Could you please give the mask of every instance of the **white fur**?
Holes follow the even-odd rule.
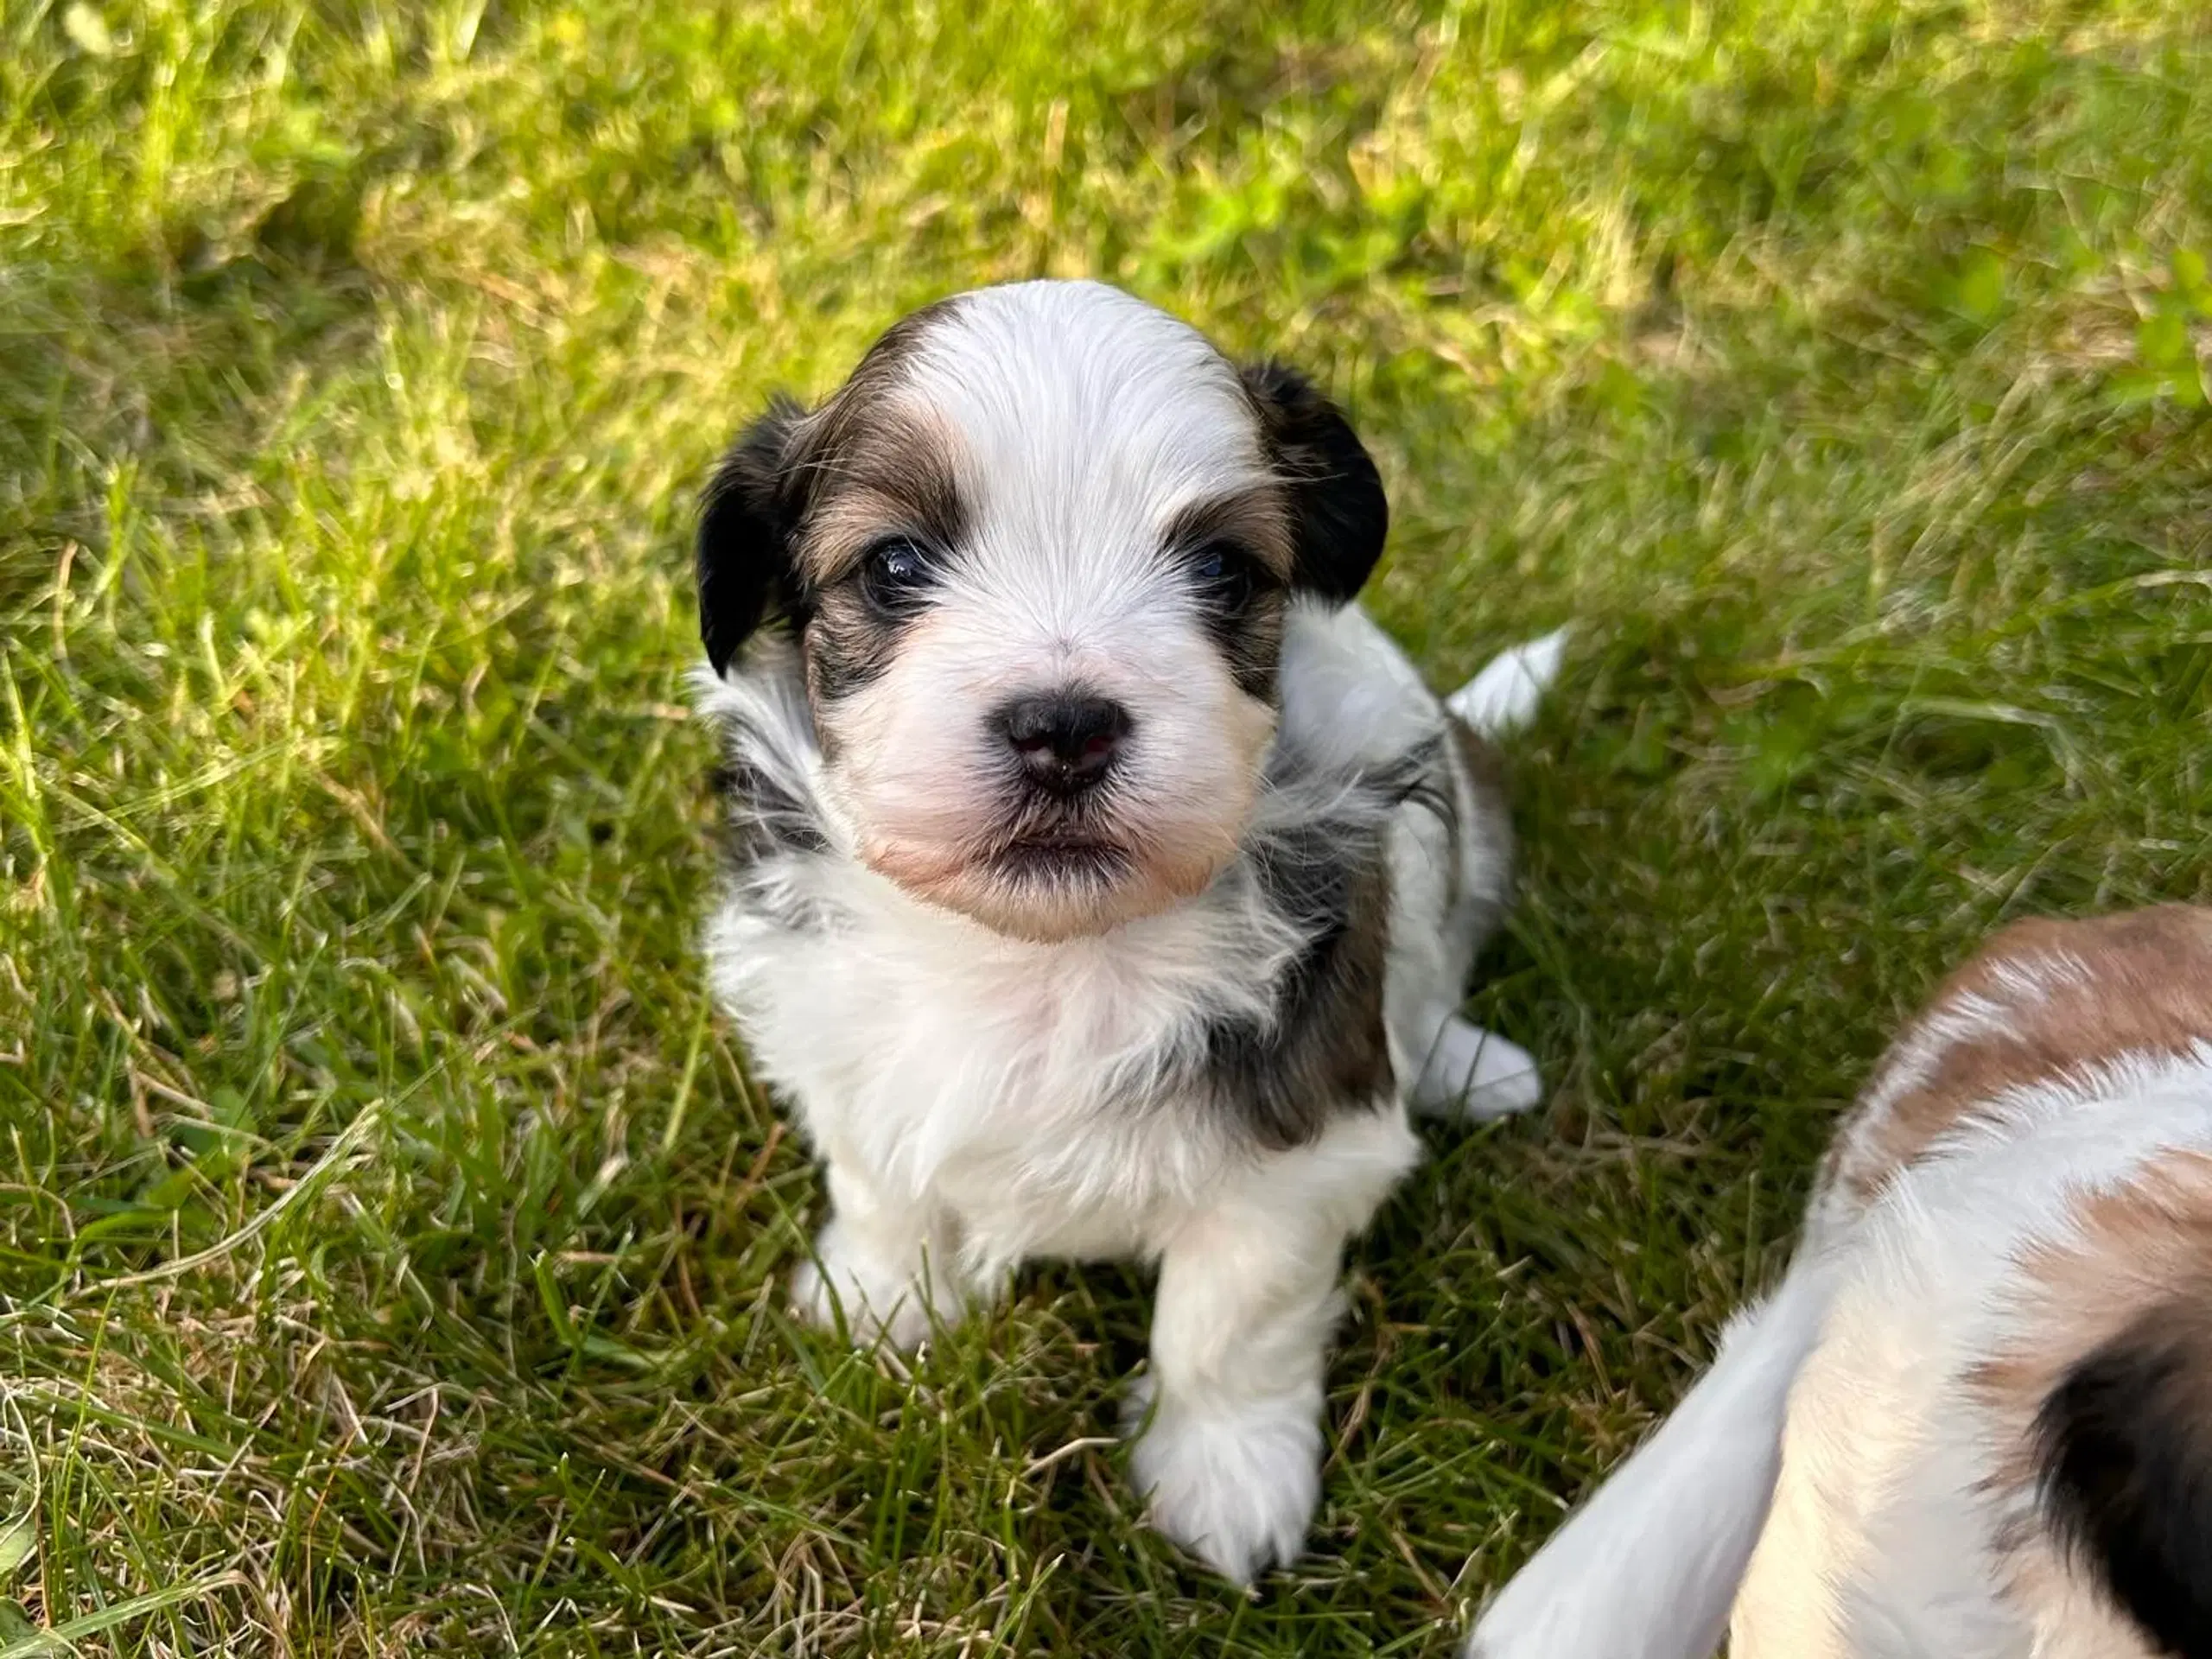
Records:
[[[1160,1529],[1235,1580],[1294,1554],[1317,1493],[1322,1375],[1339,1252],[1419,1154],[1400,1103],[1339,1119],[1313,1146],[1259,1154],[1195,1110],[1122,1109],[1156,1088],[1165,1062],[1215,1011],[1262,1005],[1274,969],[1298,944],[1234,871],[1198,900],[1099,935],[1047,944],[1008,938],[911,897],[855,860],[774,861],[714,915],[707,941],[715,994],[741,1020],[753,1065],[789,1100],[829,1167],[834,1214],[793,1287],[801,1312],[907,1346],[1035,1255],[1135,1256],[1160,1262],[1152,1370],[1133,1469]],[[1433,813],[1411,803],[1397,808],[1386,1018],[1398,1075],[1413,1078],[1440,1047],[1465,1062],[1448,1088],[1490,1116],[1534,1102],[1539,1088],[1526,1053],[1456,1020],[1465,957],[1443,901],[1447,845]],[[1396,753],[1441,717],[1393,645],[1359,613],[1299,607],[1284,645],[1284,736],[1346,760]],[[700,682],[702,712],[745,738],[747,755],[820,804],[818,772],[791,664],[764,649],[749,671]],[[1494,899],[1504,879],[1501,861],[1477,838],[1458,874],[1463,893]],[[774,919],[794,910],[835,918],[818,931],[792,932]],[[833,843],[849,845],[850,825],[823,803]],[[1260,812],[1313,810],[1313,802],[1262,803]],[[1474,810],[1469,782],[1454,771],[1463,810]]]
[[[1451,711],[1478,732],[1492,738],[1508,735],[1533,721],[1544,694],[1556,678],[1563,659],[1568,630],[1561,628],[1503,652],[1446,702]]]
[[[771,866],[776,903],[742,893],[712,918],[707,940],[715,991],[745,1027],[753,1058],[791,1097],[832,1166],[870,1172],[885,1190],[935,1196],[963,1216],[957,1249],[969,1277],[986,1276],[1038,1253],[1100,1256],[1139,1251],[1160,1230],[1150,1218],[1204,1204],[1248,1150],[1173,1112],[1136,1115],[1109,1109],[1116,1100],[1145,1096],[1162,1065],[1216,1013],[1263,1009],[1274,970],[1300,943],[1235,871],[1196,901],[1101,934],[1046,944],[1008,938],[913,899],[889,880],[842,857]],[[1440,716],[1394,645],[1359,611],[1294,607],[1284,648],[1284,735],[1345,759],[1389,757]],[[1396,898],[1385,1008],[1399,1076],[1414,1077],[1460,999],[1461,956],[1445,931],[1446,840],[1433,814],[1412,803],[1394,809]],[[819,801],[820,759],[807,734],[790,664],[763,650],[751,671],[699,680],[702,711],[747,739],[747,754]],[[1397,692],[1362,702],[1295,690],[1308,676],[1346,676],[1363,663]],[[1495,895],[1504,875],[1495,853],[1478,841],[1467,850],[1462,889]],[[836,925],[797,936],[778,926],[777,912],[791,905],[831,912]],[[854,834],[831,803],[818,817],[841,849]],[[1330,803],[1263,803],[1262,813],[1319,810]]]
[[[1478,1120],[1514,1114],[1539,1103],[1543,1096],[1541,1076],[1534,1058],[1516,1044],[1453,1015],[1440,1027],[1411,1091],[1411,1103],[1419,1110],[1440,1113],[1458,1111]]]
[[[1401,1113],[1338,1119],[1319,1141],[1244,1172],[1205,1206],[1190,1211],[1164,1241],[1153,1326],[1152,1372],[1132,1397],[1135,1474],[1160,1528],[1229,1578],[1246,1582],[1268,1564],[1295,1556],[1318,1494],[1325,1348],[1341,1307],[1337,1282],[1341,1241],[1362,1227],[1418,1153]]]
[[[1821,1340],[1793,1390],[1773,1514],[1750,1565],[1732,1619],[1732,1651],[1737,1659],[1827,1659],[1827,1656],[1941,1654],[1971,1659],[2050,1653],[2062,1630],[2033,1629],[2022,1605],[2005,1595],[1997,1529],[2005,1513],[1985,1409],[1969,1386],[1974,1364],[2020,1338],[2023,1263],[2037,1247],[2066,1243],[2084,1197],[2125,1185],[2162,1154],[2178,1148],[2212,1149],[2212,1052],[2180,1063],[2141,1060],[2104,1069],[2094,1079],[2061,1080],[2007,1096],[2005,1116],[1904,1170],[1858,1224]]]
[[[1539,1090],[1529,1058],[1457,1020],[1478,925],[1503,900],[1507,861],[1435,699],[1390,640],[1357,610],[1293,602],[1285,622],[1275,709],[1239,687],[1189,593],[1161,559],[1162,528],[1178,510],[1264,476],[1255,415],[1228,365],[1184,325],[1096,284],[1026,284],[968,296],[925,332],[889,395],[912,420],[953,437],[971,520],[960,550],[882,673],[832,705],[823,728],[840,760],[826,763],[798,663],[789,646],[760,639],[721,677],[701,673],[697,698],[766,802],[806,837],[738,871],[706,931],[712,988],[826,1166],[833,1213],[792,1287],[802,1313],[905,1346],[1001,1287],[1011,1268],[1031,1256],[1134,1256],[1160,1266],[1150,1366],[1132,1402],[1133,1471],[1161,1530],[1239,1581],[1296,1553],[1318,1493],[1323,1376],[1341,1250],[1419,1154],[1402,1097],[1343,1102],[1310,1143],[1274,1152],[1197,1093],[1191,1061],[1221,1019],[1273,1020],[1278,978],[1308,941],[1267,894],[1253,849],[1318,825],[1381,838],[1391,880],[1382,1014],[1395,1078],[1488,1116],[1533,1103]],[[1157,863],[1196,860],[1196,885],[1056,931],[986,926],[957,898],[930,903],[883,854],[957,859],[992,811],[1005,758],[985,753],[982,717],[1006,697],[1071,686],[1122,702],[1133,716],[1111,824]],[[1423,753],[1445,800],[1405,798],[1361,781]]]
[[[930,600],[883,675],[822,714],[833,740],[853,760],[825,780],[870,859],[887,868],[932,872],[940,902],[970,910],[972,846],[1001,795],[1004,750],[987,716],[1012,698],[1075,688],[1121,703],[1131,719],[1102,823],[1137,855],[1138,878],[1064,916],[1062,904],[1038,904],[1036,924],[1046,935],[1124,919],[1200,889],[1236,849],[1274,727],[1271,709],[1237,685],[1175,564],[1160,557],[1162,537],[1179,510],[1262,484],[1268,474],[1249,404],[1230,365],[1190,327],[1108,286],[1045,282],[977,290],[923,333],[889,399],[890,408],[949,438],[970,519]]]
[[[2212,1150],[2212,1048],[2181,1060],[2136,1058],[2000,1096],[1989,1111],[1895,1177],[1870,1206],[1816,1205],[1802,1255],[1776,1299],[1734,1328],[1713,1370],[1662,1427],[1504,1589],[1477,1626],[1469,1652],[1496,1659],[1706,1659],[1732,1601],[1730,1659],[2139,1659],[2148,1651],[2096,1598],[2070,1590],[2047,1606],[2009,1594],[1999,1534],[2017,1512],[1995,1463],[2000,1451],[1972,1378],[1976,1363],[2024,1338],[2024,1263],[2037,1248],[2069,1243],[2084,1197],[2120,1186],[2175,1149]],[[1896,1072],[1917,1076],[1942,1044],[1996,1028],[2004,1010],[1985,998],[1963,998],[1902,1047]],[[2007,995],[2031,1001],[2048,988],[2031,972],[1999,977]]]

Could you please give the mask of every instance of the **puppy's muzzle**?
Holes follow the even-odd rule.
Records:
[[[995,721],[1010,750],[1024,782],[1045,793],[1065,798],[1078,796],[1103,782],[1112,770],[1132,727],[1128,713],[1120,703],[1103,697],[1065,692],[1016,698],[998,710]]]

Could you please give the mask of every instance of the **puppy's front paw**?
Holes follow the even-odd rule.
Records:
[[[1412,1092],[1412,1103],[1419,1110],[1483,1122],[1524,1111],[1540,1103],[1544,1096],[1541,1078],[1534,1058],[1518,1046],[1456,1016],[1445,1021]]]
[[[1132,1468],[1137,1486],[1149,1499],[1149,1519],[1155,1528],[1220,1574],[1246,1586],[1268,1567],[1295,1559],[1319,1497],[1321,1438],[1315,1407],[1297,1400],[1262,1401],[1233,1410],[1186,1411],[1166,1401],[1145,1421],[1153,1391],[1149,1377],[1140,1379],[1131,1397]]]
[[[791,1280],[792,1310],[809,1323],[823,1329],[836,1329],[841,1311],[847,1333],[856,1346],[871,1347],[880,1340],[900,1351],[912,1351],[931,1334],[932,1313],[947,1323],[957,1319],[963,1308],[956,1287],[938,1282],[925,1271],[918,1276],[901,1261],[885,1260],[868,1252],[835,1219],[817,1235],[814,1256],[798,1264]]]

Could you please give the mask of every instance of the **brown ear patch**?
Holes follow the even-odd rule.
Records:
[[[1949,979],[1889,1050],[1832,1145],[1821,1189],[1859,1205],[2002,1092],[2089,1070],[2131,1053],[2179,1055],[2200,1040],[2212,1040],[2212,911],[2177,904],[2079,921],[2030,920],[2008,927]]]

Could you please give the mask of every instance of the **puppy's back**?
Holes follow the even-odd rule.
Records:
[[[2182,1058],[2212,1039],[2212,908],[2168,905],[2083,920],[2031,919],[2008,926],[1952,976],[1889,1048],[1832,1146],[1810,1219],[1814,1233],[1854,1218],[1896,1176],[1993,1111],[2011,1092],[2082,1079],[2118,1061]]]
[[[1892,1046],[1836,1141],[1789,1274],[1774,1297],[1732,1325],[1713,1367],[1667,1422],[1506,1587],[1478,1624],[1468,1653],[1483,1659],[1708,1659],[1725,1622],[1732,1659],[2212,1659],[2212,912],[2172,906],[2083,923],[2029,922],[2008,930],[1949,980]]]
[[[1951,977],[1885,1056],[1834,1150],[1808,1234],[1866,1258],[1927,1230],[1919,1272],[1930,1281],[1963,1274],[1967,1254],[1997,1251],[1985,1314],[1954,1326],[1957,1371],[1934,1389],[1963,1412],[1982,1471],[1967,1510],[1986,1517],[1995,1596],[2035,1633],[2037,1653],[2212,1656],[2212,910],[2169,906],[2083,921],[2029,921],[2007,929]],[[2057,1185],[2024,1182],[1978,1216],[1943,1214],[1942,1196],[1985,1154],[2004,1168],[2046,1168]],[[1896,1306],[1890,1316],[1902,1336],[1914,1316]]]
[[[2112,1620],[2107,1651],[2212,1656],[2212,1158],[2199,1145],[2153,1152],[2124,1180],[2075,1195],[2059,1227],[2021,1250],[2006,1294],[2008,1336],[1967,1380],[1988,1443],[1999,1450],[1992,1493],[2007,1520],[1998,1538],[2012,1596],[2039,1632],[2069,1631],[2070,1641]],[[1958,1147],[1976,1127],[2001,1135],[1998,1115],[2038,1097],[2079,1101],[2060,1111],[2105,1112],[2142,1096],[2121,1079],[2168,1070],[2171,1090],[2192,1103],[2180,1121],[2212,1116],[2212,910],[2175,904],[2081,921],[2029,920],[2007,929],[1950,979],[1886,1058],[1836,1148],[1828,1201],[1867,1201],[1902,1170]],[[2114,1122],[2109,1132],[2125,1139],[2143,1126]]]

